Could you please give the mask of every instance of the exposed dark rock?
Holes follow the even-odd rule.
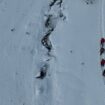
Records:
[[[14,32],[15,30],[15,28],[13,28],[12,27],[11,32]]]
[[[59,14],[59,17],[63,19],[64,21],[66,19],[66,15],[65,17],[64,15],[61,11]]]
[[[45,26],[46,28],[51,27],[51,23],[52,25],[51,21],[52,15],[48,15],[48,17],[45,22]]]
[[[54,0],[49,4],[50,8],[59,0]]]
[[[70,53],[73,53],[72,49],[71,51],[70,49]]]
[[[46,47],[50,53],[51,50],[52,48],[51,40],[50,42],[49,36],[54,29],[51,29],[51,31],[50,29],[42,39],[41,41],[42,45]]]
[[[50,52],[52,48],[52,45],[50,39],[49,41],[49,36],[47,35],[45,36],[44,37],[41,42],[42,42],[43,46],[45,46],[48,50]]]
[[[62,0],[58,0],[60,1],[56,4],[60,6],[58,7],[61,7],[63,1]]]
[[[83,63],[82,61],[81,65],[85,65],[84,61]]]
[[[96,0],[85,0],[86,4],[93,4],[95,1]]]
[[[53,0],[49,5],[51,10],[51,7],[55,5],[56,2],[57,6],[58,4],[60,8],[61,7],[63,0]]]
[[[42,67],[41,67],[40,71],[40,75],[35,78],[39,79],[44,79],[46,76],[48,68],[48,64],[46,64]]]
[[[26,35],[30,35],[30,32],[26,32]]]

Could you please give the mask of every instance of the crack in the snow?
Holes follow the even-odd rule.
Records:
[[[42,67],[41,67],[40,71],[40,75],[35,78],[40,79],[44,79],[46,76],[48,68],[49,62],[51,60],[51,54],[50,53],[53,47],[53,46],[50,40],[50,36],[54,30],[57,23],[57,19],[62,18],[63,18],[64,21],[65,17],[63,13],[61,8],[62,4],[63,1],[61,0],[53,0],[49,5],[50,9],[49,13],[45,16],[48,17],[46,19],[44,23],[45,23],[44,26],[46,27],[44,27],[46,31],[44,36],[43,36],[41,40],[41,44],[47,49],[47,56],[49,56],[50,58],[47,63],[48,64],[46,64]],[[51,9],[54,5],[56,5],[60,7],[57,9],[60,9],[56,11],[60,11],[56,13],[57,15],[57,16],[52,13],[53,14],[50,13]]]
[[[52,15],[50,15],[46,16],[48,17],[45,22],[45,27],[47,28],[51,27],[51,19]]]
[[[54,0],[49,4],[50,8],[55,4],[57,0]]]
[[[49,30],[45,33],[44,37],[42,38],[41,42],[43,46],[48,50],[48,52],[51,52],[53,46],[52,46],[52,43],[51,43],[50,38],[49,38],[52,32],[54,31],[55,27],[54,26],[53,20],[55,19],[56,21],[57,17],[54,16],[54,14],[49,14],[47,15],[47,18],[45,22],[45,29]],[[51,2],[50,7],[54,6],[56,2],[57,2],[57,5],[60,5],[60,7],[61,7],[62,2],[64,2],[62,0],[54,0]],[[62,11],[61,11],[61,8],[59,8],[60,9],[60,12],[58,14],[59,17],[58,18],[62,18],[63,17],[63,21],[65,19],[65,17]],[[55,26],[56,26],[57,23],[55,23]],[[57,1],[58,1],[58,2]]]
[[[50,41],[49,37],[52,32],[54,29],[51,29],[51,31],[50,29],[42,39],[41,41],[42,45],[46,47],[49,53],[51,51],[52,47],[51,41]]]
[[[55,58],[55,55],[53,55],[53,45],[51,41],[50,37],[55,30],[57,24],[60,19],[65,20],[66,18],[66,17],[63,13],[63,9],[65,8],[62,8],[63,0],[52,0],[52,2],[50,3],[47,11],[45,11],[46,13],[44,14],[45,18],[43,17],[45,19],[44,22],[43,27],[44,25],[43,29],[44,31],[42,32],[40,42],[42,51],[41,54],[43,54],[41,59],[45,60],[41,62],[44,63],[40,65],[43,65],[39,67],[39,71],[37,77],[36,75],[36,80],[37,78],[39,83],[40,82],[38,85],[38,87],[36,91],[39,96],[37,97],[39,98],[38,105],[41,105],[43,104],[43,105],[47,104],[45,102],[46,99],[47,101],[46,97],[50,97],[48,96],[52,95],[52,92],[46,92],[51,90],[52,91],[50,88],[52,85],[52,75],[51,73],[53,72],[50,67],[50,64],[52,60],[52,57]],[[44,54],[48,56],[45,56],[45,59],[43,56]],[[43,50],[42,48],[43,47],[47,50]],[[49,103],[51,101],[50,99]],[[41,104],[40,104],[40,100],[41,102]],[[42,52],[45,51],[44,53]],[[40,99],[41,97],[41,100]]]
[[[61,7],[63,0],[53,0],[49,5],[49,6],[51,10],[52,6],[56,5],[54,4],[59,5],[59,7]]]
[[[41,80],[46,79],[47,75],[49,78],[51,75],[52,70],[51,72],[50,69],[50,62],[52,59],[52,57],[56,58],[54,57],[56,56],[52,55],[52,51],[53,47],[52,43],[50,39],[51,34],[53,33],[56,27],[57,23],[60,19],[65,20],[66,18],[67,17],[63,14],[62,7],[62,2],[64,1],[60,0],[53,0],[50,4],[48,8],[49,8],[51,9],[47,11],[47,14],[44,14],[46,20],[44,22],[44,30],[43,35],[40,41],[42,46],[46,47],[44,48],[47,49],[47,52],[46,52],[48,59],[43,61],[44,66],[43,64],[40,68],[39,74],[40,75],[36,76],[36,80],[37,79]],[[44,86],[39,86],[39,90],[37,91],[41,91],[40,87],[41,88],[43,88],[43,95],[45,90],[46,91],[44,87]],[[47,84],[46,83],[45,87],[47,87],[46,85],[48,85],[48,81]],[[54,7],[55,5],[55,9]],[[50,82],[49,84],[51,84]],[[56,10],[53,10],[54,9]]]

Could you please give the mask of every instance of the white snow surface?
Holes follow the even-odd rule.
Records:
[[[102,29],[101,16],[101,10],[102,6],[101,4],[101,0],[90,0],[94,2],[87,4],[86,1],[88,2],[89,0],[63,0],[61,7],[56,3],[49,9],[49,4],[54,0],[0,0],[0,105],[105,105],[105,82],[103,76],[102,78],[102,73],[100,65],[100,57],[99,52],[100,46],[99,41],[103,34]],[[52,24],[50,25],[55,29],[51,33],[49,39],[52,45],[52,49],[49,56],[47,49],[42,45],[41,40],[44,36],[49,30],[49,28],[46,28],[45,25],[46,17],[49,15],[53,15],[51,19]],[[46,64],[48,65],[46,77],[43,79],[37,79],[36,76],[40,74],[40,68]],[[63,17],[59,17],[59,13],[63,13]],[[102,23],[105,23],[104,19]]]

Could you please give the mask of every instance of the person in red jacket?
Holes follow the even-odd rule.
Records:
[[[101,67],[104,67],[105,63],[105,59],[102,59],[100,63]]]
[[[100,43],[103,48],[105,42],[105,38],[101,38]]]

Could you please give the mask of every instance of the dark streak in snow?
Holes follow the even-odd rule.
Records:
[[[30,35],[30,32],[26,32],[26,35]]]
[[[85,0],[85,1],[87,5],[92,4],[94,4],[95,0]]]
[[[15,28],[13,28],[12,27],[11,32],[14,32],[15,30]]]
[[[35,78],[40,79],[44,79],[46,76],[48,68],[48,64],[44,64],[46,65],[43,65],[43,67],[41,67],[40,71],[40,75]]]
[[[85,65],[84,61],[83,63],[82,61],[81,65]]]

